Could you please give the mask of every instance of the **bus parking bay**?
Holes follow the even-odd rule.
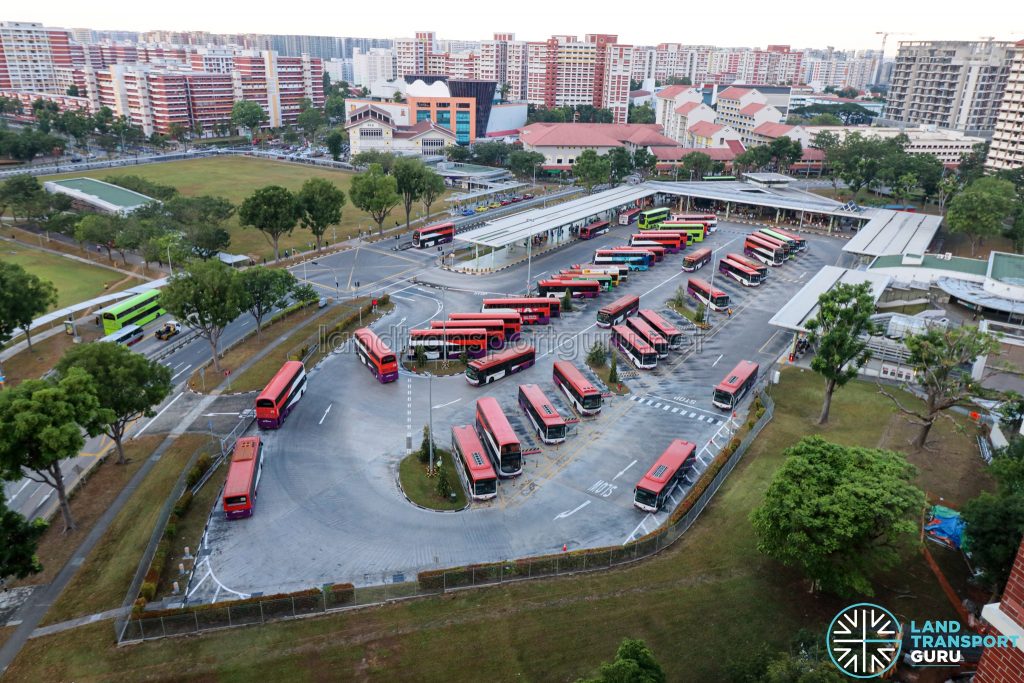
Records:
[[[633,487],[674,437],[698,444],[697,475],[715,453],[705,447],[729,415],[711,406],[712,389],[742,358],[756,361],[766,370],[779,352],[768,318],[799,289],[799,272],[812,273],[839,254],[839,244],[813,238],[808,252],[772,271],[761,288],[745,288],[716,274],[713,284],[732,296],[733,317],[717,312],[700,342],[672,352],[656,368],[628,381],[631,397],[606,399],[601,414],[571,426],[565,443],[543,446],[516,401],[519,383],[537,383],[564,417],[572,417],[565,397],[551,381],[553,360],[569,358],[582,370],[589,344],[610,334],[594,326],[597,309],[624,294],[639,295],[642,307],[668,314],[665,303],[685,280],[675,255],[647,272],[634,273],[614,291],[580,303],[549,326],[524,326],[524,338],[537,346],[537,365],[483,388],[470,387],[462,376],[432,379],[403,371],[397,382],[382,386],[351,353],[337,353],[309,372],[307,392],[280,430],[264,431],[265,463],[254,517],[228,522],[215,510],[201,552],[204,565],[194,576],[190,601],[301,589],[330,582],[351,581],[357,585],[376,584],[399,572],[411,581],[416,571],[557,552],[566,544],[571,549],[618,544],[652,529],[669,511],[651,517],[633,508]],[[396,484],[397,462],[420,443],[422,427],[432,417],[437,442],[448,447],[451,425],[472,424],[475,399],[487,394],[496,397],[525,448],[541,450],[525,457],[523,475],[499,481],[498,496],[457,513],[432,512],[408,504]],[[393,312],[374,326],[378,333],[404,318],[418,322],[433,303],[411,311],[419,296],[407,290]],[[738,231],[721,229],[702,243],[722,253],[737,250]],[[445,311],[478,311],[480,297],[450,290]],[[577,252],[544,262],[561,267],[584,260]],[[590,253],[597,241],[628,235],[626,227],[589,242]],[[712,263],[698,273],[710,280]],[[628,370],[624,356],[619,356],[619,370]],[[208,570],[217,579],[200,582]],[[680,501],[684,488],[672,496]]]

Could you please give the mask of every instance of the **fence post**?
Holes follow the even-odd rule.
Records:
[[[165,624],[164,617],[161,616],[160,619],[162,629],[163,637],[166,637],[166,629]]]
[[[560,557],[556,555],[556,569],[555,573],[557,576],[560,572]]]
[[[198,616],[196,611],[193,611],[193,613],[195,624],[196,632],[198,633],[200,629],[199,627],[198,620]]]
[[[141,640],[145,640],[144,628],[143,623],[143,619],[139,618],[137,621],[139,625],[140,634]]]
[[[261,600],[256,604],[258,604],[260,613],[261,623],[261,625],[265,623],[263,611],[262,606],[262,600]]]
[[[471,585],[475,586],[476,585],[475,580],[475,566],[471,568]]]
[[[589,554],[589,553],[585,552],[583,555],[583,566],[582,568],[584,572],[586,570],[587,558]]]
[[[293,615],[293,617],[296,616],[295,607],[294,596],[290,597]]]
[[[503,583],[503,575],[504,561],[502,561],[502,562],[499,566],[499,583]]]
[[[231,612],[231,607],[229,604],[226,608],[227,612],[228,622],[229,627],[233,626],[232,625]]]
[[[611,548],[609,548],[608,553],[608,566],[611,567],[612,565],[612,552],[613,552]]]
[[[327,611],[327,594],[326,592],[322,592],[323,604],[323,612],[326,613]]]

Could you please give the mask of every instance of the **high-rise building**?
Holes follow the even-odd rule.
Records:
[[[394,41],[396,64],[396,76],[403,77],[407,75],[430,73],[427,68],[428,55],[436,53],[436,37],[434,32],[417,32],[413,38],[399,38]]]
[[[22,22],[0,22],[0,90],[20,90],[53,93],[60,92],[55,67],[72,67],[71,35],[66,29],[44,27],[40,23]]]
[[[964,131],[973,134],[990,134],[994,130],[1013,55],[1013,43],[992,41],[971,42],[955,41],[900,41],[882,121],[890,125],[927,124]]]
[[[1024,167],[1024,40],[1016,43],[1013,57],[1000,109],[998,114],[987,160],[987,166],[993,170],[1011,169]]]
[[[352,62],[352,84],[368,87],[377,82],[394,80],[396,77],[394,53],[389,49],[375,48],[365,52],[360,48],[354,48]]]

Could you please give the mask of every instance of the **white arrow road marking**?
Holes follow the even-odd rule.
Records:
[[[637,460],[634,460],[622,470],[613,477],[613,481],[624,474],[628,470],[634,465],[636,464]]]
[[[565,518],[575,513],[589,505],[592,502],[588,500],[583,503],[577,507],[571,510],[562,512],[557,515],[554,520]]]
[[[334,404],[332,403],[330,404],[329,404],[320,420],[319,420],[318,424],[321,425],[329,412],[330,412],[331,408]]]

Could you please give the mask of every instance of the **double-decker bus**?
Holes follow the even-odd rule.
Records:
[[[603,221],[596,221],[580,228],[579,233],[580,239],[591,239],[609,232],[610,226],[609,221],[605,220]]]
[[[634,209],[629,209],[621,212],[618,216],[618,225],[629,225],[637,221],[641,212],[641,209],[638,208]]]
[[[166,312],[161,303],[161,293],[159,289],[151,289],[105,308],[97,313],[98,318],[102,321],[104,335],[109,335],[121,329],[123,326],[133,324],[141,327],[155,319]]]
[[[638,369],[652,369],[657,366],[658,355],[654,348],[638,335],[625,325],[616,325],[611,328],[611,340],[614,345],[621,350]]]
[[[603,398],[601,392],[571,363],[567,361],[555,361],[553,371],[553,380],[569,400],[571,405],[580,413],[584,415],[593,415],[600,412]]]
[[[479,358],[485,354],[488,346],[488,335],[485,329],[477,327],[467,328],[440,329],[436,328],[418,329],[410,330],[407,353],[408,358],[415,359],[417,348],[423,348],[426,358],[432,360],[447,358],[459,358],[464,351],[469,358]]]
[[[448,222],[439,224],[428,226],[414,230],[412,238],[413,246],[419,248],[424,248],[446,243],[452,242],[455,234],[455,224],[451,222]]]
[[[666,221],[661,224],[657,229],[659,231],[670,231],[679,232],[687,236],[688,243],[702,242],[708,233],[708,229],[705,225],[698,223],[686,223],[682,222]]]
[[[807,247],[807,243],[806,239],[794,233],[776,227],[772,227],[771,231],[795,242],[797,251],[800,252],[806,251]]]
[[[470,362],[467,366],[465,376],[468,383],[475,386],[482,386],[530,367],[535,363],[536,355],[534,345],[517,345],[500,351],[493,352],[484,357]]]
[[[667,341],[669,349],[677,349],[682,346],[683,336],[679,329],[666,320],[652,309],[638,309],[638,316],[642,319]]]
[[[496,467],[498,477],[513,477],[522,473],[522,457],[520,443],[497,400],[492,397],[484,397],[477,400],[475,422],[477,431],[489,456]]]
[[[360,328],[353,333],[358,359],[368,367],[380,383],[388,383],[398,379],[398,369],[397,358],[393,351],[369,328]]]
[[[751,390],[756,383],[760,365],[751,361],[743,360],[714,388],[712,400],[713,405],[724,410],[731,410],[735,408],[747,392]]]
[[[640,253],[649,252],[653,257],[653,263],[660,262],[664,259],[666,253],[664,248],[659,246],[633,247],[629,246],[618,246],[611,249],[615,251],[630,253]]]
[[[709,248],[702,248],[684,256],[682,263],[682,270],[686,272],[695,272],[711,261],[712,257],[712,250]]]
[[[303,364],[299,361],[286,361],[281,368],[258,396],[255,403],[256,418],[259,429],[275,429],[280,428],[286,418],[304,393],[306,386],[306,375]]]
[[[510,309],[520,313],[522,320],[522,324],[548,324],[551,318],[560,317],[561,304],[559,300],[546,297],[527,297],[523,298],[509,298],[483,299],[481,311],[486,312],[496,309]]]
[[[655,329],[639,316],[627,318],[625,322],[626,326],[630,329],[653,348],[657,354],[658,358],[664,358],[668,356],[669,348],[668,340]]]
[[[798,253],[798,249],[796,241],[786,237],[771,229],[765,228],[757,230],[757,233],[769,239],[776,241],[782,245],[787,260],[795,258]]]
[[[600,286],[601,293],[610,291],[614,284],[613,280],[609,275],[605,274],[590,273],[586,274],[576,271],[565,269],[558,273],[552,275],[551,279],[558,280],[581,281],[590,281],[597,282]]]
[[[730,303],[730,296],[725,292],[713,287],[703,279],[690,277],[688,281],[687,288],[688,293],[704,304],[710,309],[714,311],[721,311],[727,309]]]
[[[519,385],[518,399],[521,407],[527,415],[542,441],[546,444],[556,444],[565,441],[566,435],[566,423],[538,385],[534,384]]]
[[[755,236],[765,242],[777,248],[782,250],[784,256],[783,261],[795,258],[795,246],[791,243],[770,235],[762,230],[758,230],[750,235]]]
[[[744,253],[749,256],[765,264],[772,266],[781,266],[785,260],[785,253],[781,245],[777,242],[757,233],[751,233],[744,239]]]
[[[594,265],[625,264],[629,270],[647,271],[654,262],[654,254],[649,251],[638,253],[625,252],[612,249],[600,249],[595,252],[593,261]]]
[[[675,438],[634,488],[634,505],[641,510],[652,513],[659,511],[692,468],[696,458],[696,444]]]
[[[748,258],[738,253],[729,253],[725,256],[730,260],[743,265],[758,272],[761,276],[762,281],[766,280],[768,275],[769,269],[766,265],[757,260]]]
[[[263,459],[263,446],[260,437],[237,438],[233,448],[222,496],[222,508],[227,519],[232,519],[253,516],[257,490],[262,471]]]
[[[692,214],[672,214],[671,221],[694,223],[703,223],[707,228],[709,233],[713,233],[717,230],[718,219],[717,215],[712,213],[696,213]]]
[[[131,346],[140,341],[144,338],[144,331],[139,325],[130,324],[122,327],[116,331],[98,340],[100,342],[106,342],[120,344],[127,346]]]
[[[487,348],[493,350],[504,348],[506,342],[505,331],[505,324],[502,319],[493,319],[469,320],[455,320],[439,321],[435,320],[430,322],[430,328],[437,330],[451,330],[482,329],[486,331]]]
[[[449,314],[449,319],[453,321],[475,321],[502,320],[504,327],[504,337],[507,344],[519,339],[522,327],[522,317],[519,312],[511,309],[491,309],[485,312],[456,312]]]
[[[629,245],[630,247],[642,247],[646,248],[655,247],[659,247],[664,249],[666,253],[677,253],[687,247],[688,239],[685,233],[670,231],[650,231],[643,233],[631,235]]]
[[[601,293],[602,287],[601,283],[593,280],[550,279],[539,281],[537,286],[539,295],[545,297],[556,297],[561,298],[567,290],[572,298],[595,298]]]
[[[762,280],[761,274],[757,271],[741,263],[732,260],[728,257],[724,257],[719,260],[719,271],[729,277],[747,287],[758,287]]]
[[[496,497],[497,477],[483,445],[474,427],[470,425],[452,426],[452,450],[461,466],[459,470],[459,474],[472,500],[486,500]]]
[[[668,219],[670,214],[670,209],[667,207],[661,207],[641,211],[638,218],[638,226],[641,229],[651,229],[662,222]]]
[[[621,323],[629,316],[635,314],[639,308],[639,297],[635,295],[626,295],[617,299],[606,306],[602,307],[597,313],[597,324],[599,327],[608,328]]]

